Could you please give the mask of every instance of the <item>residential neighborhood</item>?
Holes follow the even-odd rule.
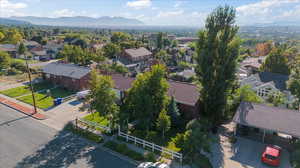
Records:
[[[214,168],[300,168],[300,28],[296,14],[300,1],[262,0],[232,2],[202,1],[161,1],[141,0],[117,1],[78,1],[70,2],[42,1],[0,0],[0,167],[7,168],[74,168]]]

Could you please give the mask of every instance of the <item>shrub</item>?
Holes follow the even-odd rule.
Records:
[[[111,141],[107,141],[103,146],[108,148],[121,154],[128,156],[128,157],[133,159],[137,161],[144,161],[145,159],[143,155],[139,153],[128,148],[129,147],[125,144],[121,144]]]
[[[193,160],[193,164],[197,166],[197,167],[204,168],[213,168],[208,158],[205,156],[201,154],[199,154],[195,156]]]
[[[10,75],[15,75],[23,73],[22,72],[14,68],[10,68],[9,70],[8,68],[7,74]]]
[[[11,67],[23,72],[27,71],[27,68],[23,61],[19,60],[13,60],[11,64]]]
[[[145,159],[145,161],[152,162],[156,162],[156,157],[154,153],[152,152],[147,152],[144,157]]]
[[[95,134],[87,131],[83,129],[79,128],[75,128],[74,126],[70,124],[70,125],[67,126],[67,130],[71,131],[72,133],[77,134],[85,138],[95,142],[97,143],[101,143],[105,140],[100,136]]]

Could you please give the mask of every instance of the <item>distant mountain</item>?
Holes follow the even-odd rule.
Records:
[[[255,26],[264,27],[275,26],[273,27],[282,26],[300,26],[300,22],[294,21],[275,21],[277,22],[263,23],[255,23],[247,26]]]
[[[4,25],[31,25],[31,23],[24,21],[17,20],[4,18],[0,18],[0,26],[1,24]]]
[[[140,21],[136,19],[131,19],[120,17],[110,17],[106,16],[98,18],[86,17],[82,16],[70,17],[64,17],[54,18],[42,17],[27,16],[23,17],[10,17],[10,19],[12,19],[22,21],[29,22],[33,24],[41,25],[60,26],[71,26],[90,27],[94,27],[106,25],[143,25],[143,22]]]

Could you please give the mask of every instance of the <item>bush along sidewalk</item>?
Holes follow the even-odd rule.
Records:
[[[75,134],[79,135],[85,138],[97,143],[101,143],[105,141],[104,140],[103,137],[93,133],[87,130],[77,127],[72,124],[68,124],[66,127],[66,130],[70,131]]]
[[[129,148],[126,144],[122,143],[120,143],[113,141],[110,140],[105,143],[104,144],[103,146],[110,149],[111,150],[117,152],[130,158],[136,161],[141,162],[147,161],[152,162],[156,162],[156,158],[154,153],[150,152],[146,153],[145,155],[135,151]]]

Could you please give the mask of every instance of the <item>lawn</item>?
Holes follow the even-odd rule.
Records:
[[[0,92],[0,93],[10,97],[18,97],[23,95],[30,94],[31,92],[30,87],[28,86],[22,86],[14,88],[13,88],[6,90]],[[33,85],[34,90],[37,91],[45,89],[49,89],[49,88],[53,87],[50,83],[42,82],[43,83],[38,83]]]
[[[36,93],[35,92],[36,105],[37,107],[42,109],[46,109],[53,106],[54,104],[53,102],[55,98],[63,98],[68,96],[74,93],[75,92],[70,91],[60,88],[53,88],[55,89],[51,89],[51,96],[47,96],[46,92]],[[26,96],[25,96],[18,98],[17,99],[26,103],[33,105],[32,95],[28,95]]]
[[[97,113],[93,113],[88,115],[84,117],[84,119],[92,122],[95,122],[101,125],[108,126],[109,124],[109,120],[108,122],[107,118],[104,117],[99,115],[99,112],[95,112]]]

